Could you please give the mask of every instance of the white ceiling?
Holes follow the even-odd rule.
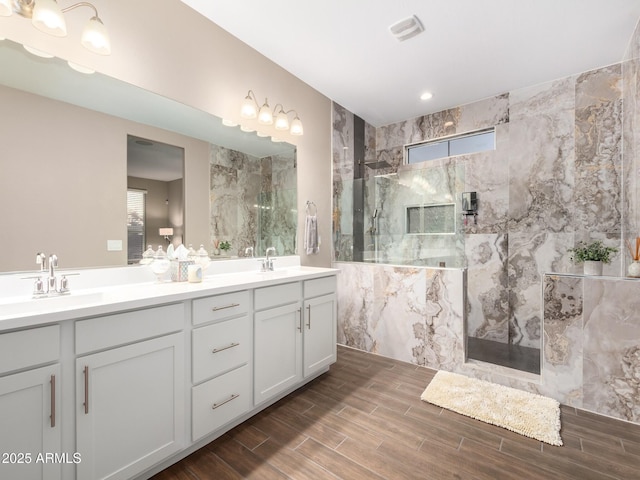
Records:
[[[498,94],[564,77],[621,61],[640,15],[640,0],[326,0],[322,1],[278,0],[181,0],[226,30],[325,95],[377,127],[479,100]],[[423,33],[404,42],[398,42],[387,29],[390,25],[415,13],[426,29]],[[425,90],[434,93],[430,101],[421,101],[419,97]]]

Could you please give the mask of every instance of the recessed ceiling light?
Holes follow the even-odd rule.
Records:
[[[428,100],[432,98],[433,96],[433,94],[429,92],[424,92],[420,97],[421,100]]]

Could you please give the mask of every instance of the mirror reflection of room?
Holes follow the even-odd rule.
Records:
[[[183,186],[184,152],[183,148],[148,139],[127,135],[127,242],[128,264],[139,262],[146,247],[150,244],[154,249],[161,245],[165,250],[171,243],[176,247],[183,243],[184,229],[184,203]]]

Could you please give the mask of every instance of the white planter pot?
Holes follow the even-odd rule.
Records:
[[[584,275],[590,275],[597,276],[602,275],[603,265],[602,261],[584,261],[584,269],[583,271]]]
[[[640,261],[634,261],[628,265],[628,276],[631,277],[636,277],[634,278],[640,277]]]

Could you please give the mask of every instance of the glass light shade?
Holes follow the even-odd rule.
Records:
[[[257,114],[256,105],[253,99],[248,95],[247,95],[244,100],[241,107],[241,117],[249,119],[256,118]]]
[[[32,20],[32,24],[39,30],[45,33],[60,37],[63,37],[67,35],[66,24],[62,11],[55,0],[37,0],[33,9]]]
[[[258,122],[261,124],[267,125],[271,125],[273,122],[273,115],[269,106],[267,102],[265,100],[265,104],[260,108],[258,115]]]
[[[95,70],[78,64],[70,61],[66,62],[68,63],[69,67],[76,71],[80,73],[87,74],[91,74],[95,73]]]
[[[282,109],[277,115],[276,117],[275,124],[275,128],[278,130],[288,130],[289,128],[289,123],[288,118],[286,114]]]
[[[12,9],[11,0],[0,0],[0,16],[9,16],[11,15],[13,10]]]
[[[303,126],[301,121],[297,115],[291,123],[291,127],[290,132],[293,135],[303,135]]]
[[[23,46],[25,50],[34,55],[44,58],[52,58],[55,56],[53,55],[48,53],[30,46],[25,44]]]
[[[86,24],[81,37],[81,44],[91,52],[101,55],[110,55],[111,53],[110,39],[106,28],[102,22],[98,17],[92,17]]]

